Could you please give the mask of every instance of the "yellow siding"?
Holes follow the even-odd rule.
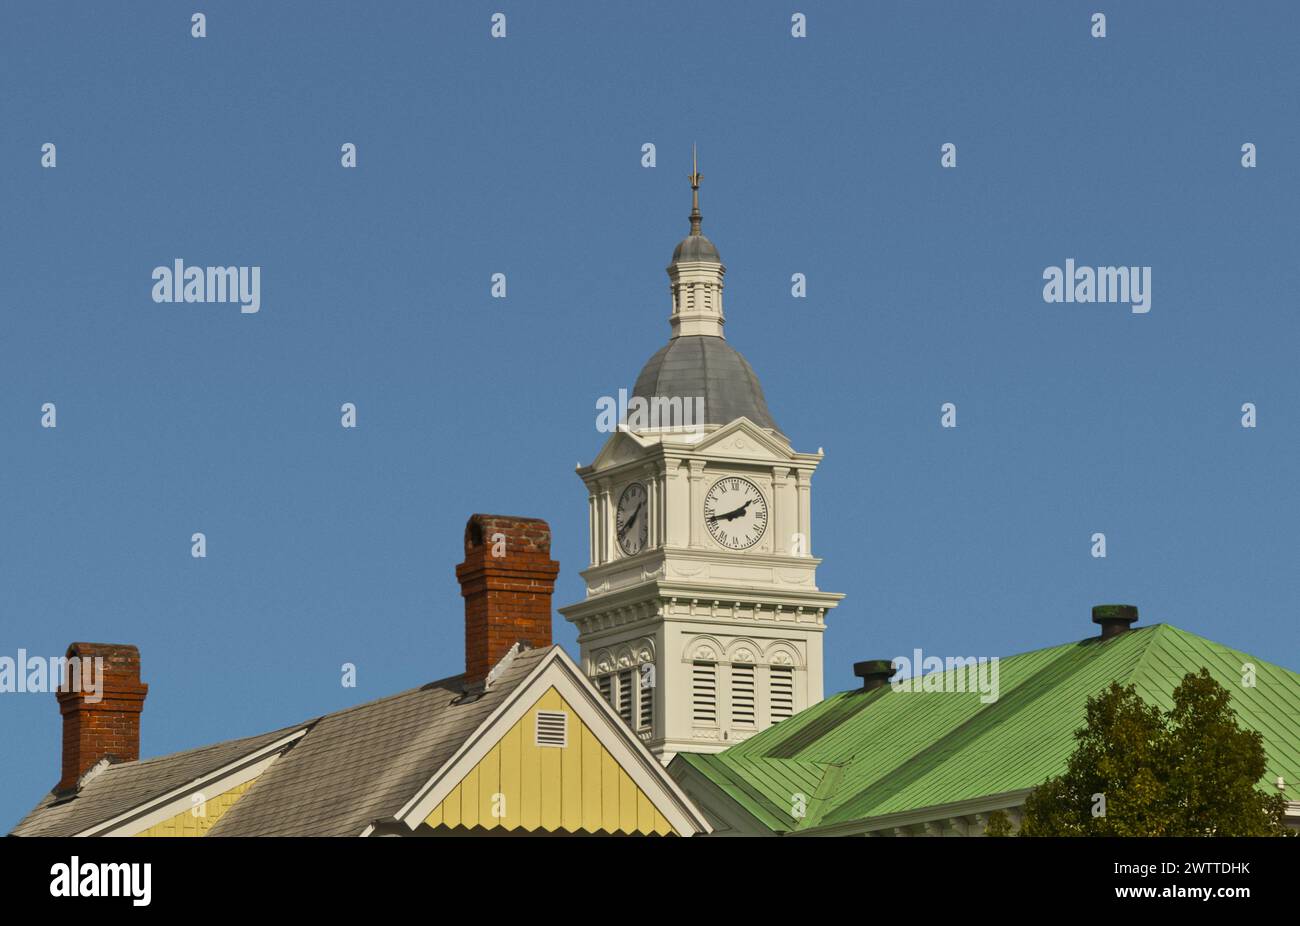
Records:
[[[522,733],[523,723],[516,725],[502,737],[501,745],[501,754],[500,793],[505,812],[499,819],[499,825],[509,829],[518,828],[521,823],[520,809],[521,779],[524,762],[521,755]]]
[[[553,686],[538,699],[525,714],[424,820],[429,826],[503,828],[529,831],[608,832],[669,835],[676,831]],[[540,710],[564,711],[568,715],[567,746],[563,748],[536,746],[536,712]],[[504,815],[494,814],[498,797],[504,804]]]
[[[459,783],[444,802],[444,819],[445,825],[453,827],[461,825],[461,791]]]
[[[490,825],[494,822],[493,812],[495,796],[501,793],[501,759],[502,743],[497,743],[477,768],[479,775],[479,783],[480,819],[485,826]]]
[[[619,777],[619,826],[624,832],[633,833],[638,831],[637,822],[637,799],[639,792],[632,780],[622,773]],[[620,766],[619,773],[623,772]]]
[[[525,714],[520,724],[522,728],[521,741],[521,789],[519,794],[520,808],[520,827],[530,832],[539,828],[542,797],[542,770],[543,758],[541,754],[544,750],[537,748],[535,744],[535,719],[536,709],[543,708],[544,697]]]
[[[603,803],[601,788],[591,786],[601,781],[603,758],[604,751],[592,732],[582,724],[579,740],[581,751],[582,830],[593,832],[600,830],[603,817]]]
[[[583,825],[583,798],[582,775],[583,766],[582,759],[581,738],[576,730],[570,729],[570,734],[577,742],[580,748],[568,748],[554,751],[560,753],[560,782],[561,792],[559,804],[559,817],[556,827],[569,831],[579,831]]]
[[[203,812],[196,816],[194,812],[198,805],[185,810],[135,835],[143,837],[164,836],[168,837],[191,836],[203,836],[238,799],[252,786],[256,779],[252,779],[206,800],[202,808]]]
[[[672,827],[659,811],[656,809],[654,814],[655,818],[655,824],[654,828],[657,833],[665,834],[673,832]]]
[[[605,750],[601,750],[602,765],[601,784],[602,818],[600,823],[612,832],[617,831],[620,824],[619,806],[621,769],[614,758]]]
[[[462,826],[473,827],[479,825],[480,821],[479,786],[480,771],[476,766],[465,778],[461,785],[462,791]]]
[[[653,804],[643,792],[637,792],[637,829],[641,832],[653,832],[655,825],[655,816]]]

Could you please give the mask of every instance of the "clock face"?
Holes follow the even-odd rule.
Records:
[[[764,534],[768,519],[767,504],[760,490],[750,481],[737,477],[724,477],[715,483],[705,497],[704,506],[705,522],[711,535],[720,545],[733,550],[742,550],[753,546]]]
[[[645,549],[648,539],[648,526],[647,493],[643,484],[635,482],[628,485],[623,491],[618,502],[616,512],[616,532],[619,545],[623,552],[629,556],[635,555]]]

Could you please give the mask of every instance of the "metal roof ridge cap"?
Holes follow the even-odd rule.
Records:
[[[832,809],[834,797],[843,774],[842,767],[835,765],[824,770],[817,787],[808,804],[807,812],[803,820],[797,823],[794,828],[795,831],[816,827],[825,816]],[[810,812],[816,806],[816,813]]]
[[[1127,682],[1136,688],[1147,666],[1148,658],[1151,654],[1152,644],[1160,640],[1165,633],[1165,628],[1170,626],[1162,623],[1155,623],[1139,629],[1154,631],[1148,635],[1150,640],[1143,640],[1140,654],[1132,669],[1127,676]],[[1123,636],[1137,631],[1129,630]]]

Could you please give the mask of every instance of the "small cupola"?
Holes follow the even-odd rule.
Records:
[[[693,148],[693,167],[689,178],[692,191],[692,209],[689,217],[690,233],[676,246],[668,269],[672,299],[672,311],[670,322],[673,337],[696,335],[723,337],[724,316],[722,302],[723,281],[725,270],[716,247],[701,231],[702,217],[699,206],[699,188],[702,176],[698,170],[698,158]]]

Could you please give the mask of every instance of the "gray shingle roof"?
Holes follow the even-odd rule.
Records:
[[[723,425],[743,416],[761,427],[779,431],[768,409],[759,380],[744,357],[721,337],[710,335],[684,335],[672,339],[647,361],[636,381],[632,394],[648,400],[653,397],[680,398],[685,402],[699,396],[704,398],[704,424]]]
[[[226,741],[187,751],[150,759],[111,765],[90,777],[83,788],[71,800],[60,800],[52,791],[14,828],[13,836],[69,836],[117,816],[225,766],[282,738],[305,725],[299,725],[251,737]]]
[[[89,781],[75,799],[60,804],[49,795],[14,829],[14,835],[70,835],[145,803],[251,753],[305,726],[311,729],[273,763],[207,833],[211,836],[288,835],[357,836],[374,820],[393,816],[551,651],[550,647],[519,652],[480,699],[453,703],[463,691],[463,676],[456,676],[274,732],[153,759],[110,766]]]

